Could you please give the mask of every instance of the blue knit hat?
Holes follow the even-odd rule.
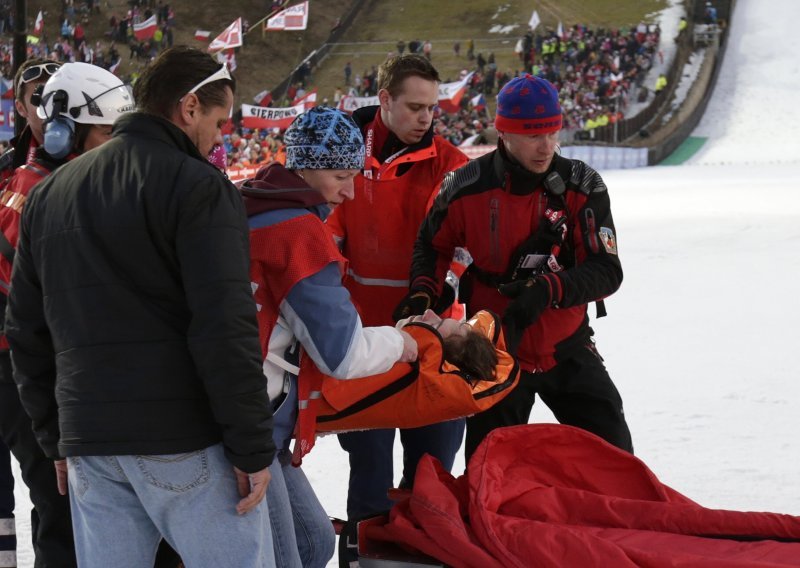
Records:
[[[562,112],[559,104],[558,93],[553,85],[547,80],[527,74],[525,76],[517,77],[508,82],[500,91],[497,98],[497,108],[495,120],[495,128],[500,132],[535,135],[555,132],[561,129],[562,123]]]
[[[286,149],[286,167],[291,170],[302,169],[331,169],[335,170],[356,169],[363,169],[365,156],[365,148],[362,134],[352,118],[340,110],[323,106],[317,106],[296,117],[284,134],[284,142]]]

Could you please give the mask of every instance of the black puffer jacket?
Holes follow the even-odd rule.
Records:
[[[230,462],[251,473],[270,465],[274,450],[271,432],[271,413],[262,369],[256,317],[249,276],[249,235],[240,195],[222,174],[205,161],[186,134],[166,120],[136,112],[117,121],[112,141],[69,162],[32,190],[23,213],[19,246],[15,262],[6,325],[22,401],[32,418],[37,437],[49,456],[163,454],[191,451],[222,441]]]

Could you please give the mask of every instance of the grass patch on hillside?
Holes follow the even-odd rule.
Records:
[[[314,83],[319,89],[319,99],[332,96],[336,88],[344,86],[344,65],[350,60],[354,74],[361,74],[383,61],[389,53],[396,53],[396,42],[401,39],[407,43],[412,40],[432,41],[432,60],[444,81],[457,80],[461,70],[474,68],[474,63],[466,59],[467,42],[471,39],[475,45],[475,55],[481,53],[486,57],[493,51],[499,69],[513,73],[521,68],[521,62],[514,51],[517,40],[526,32],[532,12],[536,9],[541,19],[539,31],[545,28],[555,29],[560,21],[567,27],[582,22],[594,28],[627,28],[641,21],[653,22],[659,10],[666,8],[666,0],[545,0],[532,3],[526,0],[512,0],[500,3],[483,0],[464,0],[433,3],[429,0],[400,0],[390,1],[375,0],[359,15],[350,31],[314,73]],[[460,42],[460,57],[455,55],[453,45]]]
[[[580,22],[595,27],[627,27],[643,20],[652,21],[656,13],[667,5],[665,0],[511,0],[499,3],[487,0],[369,0],[339,44],[313,73],[313,85],[319,89],[318,102],[327,97],[331,99],[337,86],[343,87],[343,67],[348,60],[352,63],[353,76],[380,64],[390,52],[394,54],[396,41],[429,40],[433,43],[432,59],[444,81],[456,80],[460,71],[475,66],[465,58],[467,42],[471,39],[475,41],[475,54],[494,52],[499,69],[513,72],[520,67],[520,62],[513,50],[518,38],[524,34],[533,9],[537,10],[544,27],[555,28],[560,20],[566,27]],[[305,32],[271,32],[263,35],[259,26],[246,36],[245,45],[237,55],[238,69],[235,74],[238,82],[237,105],[252,102],[253,95],[266,88],[271,89],[287,76],[308,54],[326,41],[337,19],[345,14],[353,0],[311,0],[309,26]],[[221,2],[205,0],[165,0],[173,7],[176,17],[175,42],[202,48],[206,45],[193,39],[195,29],[210,30],[213,38],[239,16],[248,19],[252,25],[268,13],[269,0],[230,0]],[[100,13],[91,15],[86,26],[87,35],[93,42],[100,38],[107,47],[108,21],[112,14],[121,16],[129,9],[126,0],[109,0],[101,3]],[[60,33],[61,0],[40,0],[28,6],[30,28],[40,8],[47,10],[46,31],[51,43]],[[142,65],[130,60],[127,44],[117,47],[123,58],[121,72],[124,76]],[[461,57],[455,57],[452,46],[457,40],[461,45]],[[490,32],[494,26],[507,26],[506,33]]]

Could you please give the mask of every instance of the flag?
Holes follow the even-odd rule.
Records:
[[[116,59],[118,60],[112,64],[108,69],[108,71],[116,75],[122,60],[121,56],[120,58]]]
[[[34,24],[34,28],[32,33],[37,36],[41,35],[43,30],[44,25],[43,18],[43,13],[40,9],[37,16]]]
[[[558,24],[557,28],[557,32],[556,32],[559,39],[563,39],[564,37],[564,32],[563,25],[561,21],[559,21]]]
[[[256,106],[265,107],[269,105],[272,101],[272,97],[271,93],[267,88],[254,96],[254,101]]]
[[[11,99],[0,99],[0,117],[2,117],[2,123],[0,123],[0,140],[10,140],[14,135],[14,118],[15,110],[14,101]]]
[[[208,48],[208,52],[215,52],[225,49],[234,48],[242,46],[242,17],[238,18],[231,24],[219,35],[212,41]]]
[[[296,106],[300,104],[304,104],[304,110],[307,110],[312,107],[316,106],[317,92],[317,88],[300,97],[296,98],[292,103],[292,106]]]
[[[475,72],[471,72],[459,81],[439,85],[438,104],[441,110],[447,113],[457,113],[460,109],[460,103],[467,88],[467,86],[472,77]]]
[[[195,31],[194,35],[194,39],[199,41],[203,41],[205,42],[209,41],[211,32],[206,30],[199,30],[199,29]]]
[[[241,109],[242,115],[242,119],[241,123],[243,127],[253,129],[266,129],[277,128],[284,130],[289,126],[296,116],[304,112],[304,105],[300,104],[296,106],[279,108],[269,107],[261,107],[243,104]]]
[[[462,140],[462,142],[458,145],[461,146],[470,146],[475,145],[476,142],[481,135],[480,133],[476,133]]]
[[[307,1],[288,7],[267,20],[265,28],[268,31],[294,31],[305,30],[307,27],[309,11],[309,2]]]
[[[137,40],[142,41],[152,38],[157,28],[157,17],[154,15],[142,22],[133,24],[133,29],[134,35]]]
[[[366,97],[360,97],[350,94],[343,96],[339,103],[337,108],[346,112],[351,113],[360,108],[368,106],[376,106],[380,104],[378,96]]]
[[[216,55],[216,58],[219,63],[222,63],[227,65],[230,72],[234,72],[237,68],[237,64],[234,49],[230,48],[223,51],[219,51]]]
[[[478,94],[470,100],[470,104],[474,110],[479,111],[485,109],[486,103],[485,98],[483,94]]]
[[[535,10],[534,10],[528,24],[531,30],[535,30],[535,29],[540,23],[540,18],[537,11]]]

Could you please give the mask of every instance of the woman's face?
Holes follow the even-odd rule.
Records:
[[[424,323],[432,327],[437,330],[443,339],[453,336],[466,336],[470,328],[468,323],[449,318],[442,318],[436,314],[433,310],[428,309],[421,315],[412,316],[398,322],[397,327],[400,328],[412,322]]]
[[[323,169],[325,170],[303,169],[297,172],[305,179],[309,186],[319,191],[332,208],[342,203],[347,200],[352,200],[354,196],[354,179],[361,171],[356,169],[340,170]]]

